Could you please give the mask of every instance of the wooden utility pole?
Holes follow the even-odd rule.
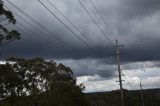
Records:
[[[143,90],[142,86],[143,86],[140,81],[140,85],[141,95],[142,106],[144,106],[144,101],[143,94]]]
[[[115,46],[116,50],[116,54],[118,67],[119,81],[120,88],[121,98],[121,102],[122,106],[124,106],[124,99],[123,92],[122,81],[122,77],[121,79],[122,73],[120,67],[120,51],[119,47],[124,45],[118,45],[118,40],[116,40],[116,45]]]

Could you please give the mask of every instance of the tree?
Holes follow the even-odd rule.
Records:
[[[10,31],[5,27],[10,24],[15,24],[16,22],[16,20],[13,15],[11,11],[9,11],[4,8],[3,2],[4,1],[0,0],[0,46],[5,45],[17,39],[20,39],[20,33],[15,30],[12,30]]]
[[[41,106],[45,106],[43,105],[50,106],[54,106],[52,105],[59,106],[63,106],[64,103],[65,105],[66,106],[88,106],[87,101],[84,94],[83,95],[82,91],[85,87],[81,85],[80,86],[76,85],[76,80],[73,76],[73,73],[71,69],[62,64],[57,64],[53,61],[44,61],[44,60],[40,58],[28,59],[23,59],[11,58],[9,59],[8,59],[6,64],[1,64],[0,67],[0,93],[1,97],[18,97],[29,96],[33,97],[35,102]],[[19,101],[21,100],[16,100]]]

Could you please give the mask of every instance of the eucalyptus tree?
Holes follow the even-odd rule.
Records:
[[[82,85],[76,85],[76,79],[73,74],[73,71],[68,67],[62,64],[57,64],[53,61],[52,60],[48,61],[43,60],[42,58],[26,59],[25,59],[12,58],[8,59],[6,64],[1,64],[0,67],[0,96],[3,97],[21,97],[28,96],[35,97],[34,101],[37,103],[49,106],[63,106],[64,103],[65,105],[66,106],[87,106],[87,100],[84,93],[82,93],[84,86]]]

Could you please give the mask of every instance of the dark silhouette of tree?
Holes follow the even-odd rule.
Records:
[[[16,22],[16,20],[13,15],[11,11],[9,11],[4,8],[3,2],[4,1],[0,0],[0,46],[5,45],[17,39],[20,39],[20,33],[15,30],[11,30],[11,31],[6,28],[7,25],[11,24],[15,24]]]
[[[8,59],[6,64],[1,64],[0,67],[0,96],[3,97],[14,97],[12,98],[27,96],[31,96],[32,99],[29,101],[35,101],[30,104],[36,104],[39,106],[86,106],[89,104],[88,103],[85,96],[82,92],[85,86],[81,85],[80,86],[76,85],[76,80],[73,76],[73,73],[71,69],[62,64],[57,64],[53,61],[44,61],[44,60],[40,58],[28,59],[23,59],[11,58],[9,59]],[[14,103],[19,103],[20,100],[16,100],[18,101]],[[25,100],[23,103],[27,104],[26,103]]]

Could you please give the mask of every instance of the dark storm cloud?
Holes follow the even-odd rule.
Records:
[[[22,40],[18,41],[6,46],[2,47],[3,52],[7,57],[11,56],[22,57],[28,57],[26,58],[35,57],[51,58],[60,59],[74,59],[76,60],[81,59],[85,59],[89,58],[101,60],[100,63],[109,63],[108,58],[115,55],[115,49],[113,46],[109,45],[109,41],[107,41],[97,27],[93,22],[87,15],[83,10],[76,0],[54,0],[53,2],[80,30],[88,36],[83,36],[72,27],[64,18],[54,11],[55,10],[44,1],[45,4],[51,9],[71,28],[86,42],[89,44],[96,54],[91,50],[89,49],[79,40],[67,29],[59,22],[54,18],[42,7],[36,1],[30,0],[24,0],[20,1],[14,0],[13,3],[15,4],[43,25],[54,34],[44,34],[45,31],[37,30],[30,26],[26,24],[23,25],[29,26],[30,29],[22,27],[18,23],[18,21],[25,23],[17,17],[17,26],[22,28],[26,32],[22,32]],[[102,17],[106,20],[116,36],[119,40],[121,44],[125,44],[125,52],[122,47],[122,53],[127,54],[131,61],[139,61],[160,60],[160,49],[158,49],[159,45],[160,35],[159,37],[160,31],[159,29],[160,27],[159,19],[160,15],[160,0],[120,0],[105,0],[99,1],[93,0],[97,7],[101,12]],[[36,36],[44,36],[43,38],[39,38],[43,41],[34,40],[32,37],[31,40],[25,38],[29,37],[36,34],[29,34],[31,30],[38,34]],[[107,28],[103,25],[99,23],[106,32],[109,38],[114,42],[115,36],[109,35],[107,32]],[[86,4],[90,10],[95,13],[88,1]],[[56,37],[58,37],[71,46],[69,46],[59,41]],[[6,3],[12,10],[20,14],[21,13],[16,10],[10,5]],[[128,59],[123,58],[122,62],[128,62]],[[96,71],[101,73],[101,75],[105,75],[102,73],[105,71]],[[35,23],[26,18],[29,21],[34,24]],[[94,17],[99,21],[99,18]],[[21,16],[25,16],[21,14]],[[81,75],[84,73],[80,73]]]
[[[77,60],[87,58],[95,58],[93,59],[105,58],[113,54],[112,49],[107,50],[105,47],[98,46],[96,47],[95,45],[94,50],[96,51],[92,52],[91,50],[93,49],[89,49],[85,47],[78,48],[69,44],[69,46],[67,45],[62,44],[58,42],[54,42],[50,43],[44,40],[40,41],[33,40],[33,38],[30,38],[27,40],[23,38],[19,41],[17,41],[3,47],[2,46],[3,51],[1,52],[7,56],[12,57],[12,56],[19,57],[27,58],[32,57],[42,57],[48,59],[52,58],[57,59],[73,59]],[[11,48],[7,50],[6,50],[7,48]],[[52,44],[54,45],[51,45]],[[23,45],[25,46],[22,46]]]

